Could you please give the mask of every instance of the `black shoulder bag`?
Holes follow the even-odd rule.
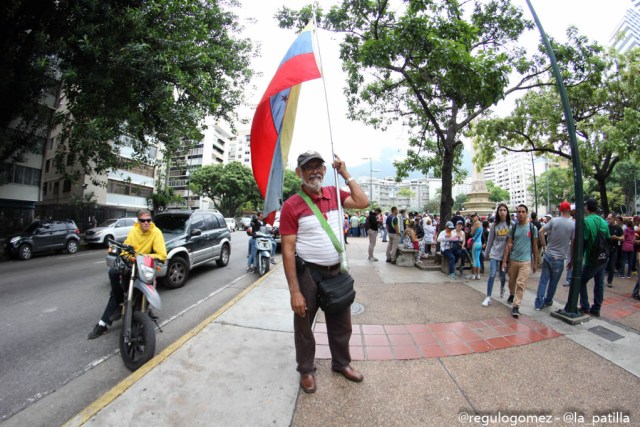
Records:
[[[322,279],[318,284],[318,302],[320,307],[325,313],[332,314],[338,313],[349,307],[353,303],[356,293],[354,289],[354,279],[345,271],[341,271],[339,274],[333,277]],[[314,204],[306,193],[300,191],[298,194],[302,197],[314,213],[322,226],[327,233],[335,248],[340,255],[341,261],[344,255],[344,249],[338,240],[330,226],[316,205]]]

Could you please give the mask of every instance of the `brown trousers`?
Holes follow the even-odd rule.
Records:
[[[317,297],[317,284],[322,278],[336,276],[339,272],[339,266],[331,270],[322,270],[307,266],[303,269],[298,268],[297,273],[300,289],[305,299],[307,306],[306,316],[302,317],[294,314],[294,330],[296,354],[297,370],[301,375],[315,372],[315,359],[316,343],[312,328],[313,322],[319,308]],[[350,306],[338,314],[325,314],[328,340],[332,358],[332,369],[340,371],[351,363],[349,344],[352,332],[351,315]]]

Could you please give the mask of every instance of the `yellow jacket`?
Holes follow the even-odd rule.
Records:
[[[152,222],[147,233],[143,232],[139,223],[135,223],[123,244],[132,245],[136,251],[141,254],[148,254],[161,261],[165,261],[167,258],[167,253],[164,239],[161,231]]]

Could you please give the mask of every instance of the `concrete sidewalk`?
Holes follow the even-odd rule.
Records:
[[[323,314],[319,313],[315,329],[317,341],[317,393],[308,395],[300,391],[295,366],[292,317],[284,271],[280,265],[200,325],[68,422],[67,425],[176,425],[272,426],[471,425],[572,425],[608,421],[608,425],[640,425],[640,334],[633,325],[640,324],[640,305],[631,305],[624,322],[604,317],[573,327],[549,316],[549,309],[535,313],[533,306],[535,286],[528,286],[518,321],[510,317],[510,306],[496,295],[490,307],[481,307],[487,281],[450,281],[445,274],[384,263],[386,244],[378,242],[375,253],[381,262],[367,262],[367,238],[350,238],[347,248],[357,291],[351,346],[353,365],[366,376],[361,384],[352,383],[331,371]],[[605,298],[626,298],[618,285],[614,297],[606,287]],[[537,283],[537,273],[529,281]]]

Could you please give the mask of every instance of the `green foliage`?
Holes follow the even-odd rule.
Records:
[[[175,203],[180,203],[184,201],[181,196],[176,194],[173,188],[169,187],[165,187],[165,188],[158,190],[151,195],[151,199],[153,200],[154,212],[161,212],[171,205]]]
[[[399,8],[393,2],[381,1],[346,0],[326,13],[319,9],[317,16],[321,26],[331,31],[344,34],[340,55],[348,77],[344,91],[348,99],[349,117],[383,130],[396,121],[410,130],[410,148],[404,161],[396,163],[398,177],[406,176],[409,171],[418,170],[425,174],[430,170],[442,178],[442,195],[439,212],[446,218],[451,214],[453,177],[461,168],[462,134],[474,119],[511,92],[528,89],[535,81],[537,76],[544,75],[549,68],[546,57],[540,53],[527,57],[525,51],[516,45],[524,30],[532,28],[532,23],[524,19],[522,10],[513,6],[509,0],[472,1],[466,2],[439,0],[405,0]],[[310,16],[310,7],[296,11],[283,8],[277,15],[281,26],[302,28]],[[508,75],[514,71],[521,75],[516,84],[509,87]],[[559,56],[567,62],[576,57],[571,49]]]
[[[558,49],[560,55],[575,56],[574,68],[565,68],[564,77],[576,127],[576,134],[584,176],[592,178],[596,181],[602,208],[605,213],[609,211],[606,182],[619,162],[623,160],[638,160],[640,150],[640,49],[632,50],[623,55],[613,51],[606,52],[597,43],[590,43],[570,29],[569,33],[571,49]],[[473,131],[477,153],[474,161],[481,166],[490,162],[498,151],[536,152],[557,155],[571,160],[570,140],[559,97],[554,87],[541,87],[528,93],[516,103],[516,109],[506,118],[490,118],[477,124]]]
[[[432,199],[426,202],[423,208],[423,210],[428,212],[432,214],[436,214],[439,212],[440,204],[440,200],[439,198],[437,199]]]
[[[127,143],[133,145],[135,162],[148,161],[148,148],[160,143],[170,153],[176,150],[182,139],[200,140],[202,136],[202,119],[207,115],[231,121],[234,108],[240,104],[244,88],[251,76],[249,65],[252,49],[250,41],[237,38],[240,28],[238,19],[228,8],[238,4],[233,0],[153,0],[128,2],[83,0],[72,2],[45,2],[6,0],[0,7],[0,24],[5,31],[0,46],[3,53],[0,65],[3,77],[0,89],[3,105],[0,109],[0,158],[18,161],[25,152],[38,151],[51,119],[49,109],[40,105],[42,94],[49,94],[55,99],[62,92],[64,107],[53,119],[53,123],[62,125],[55,165],[62,170],[66,153],[73,153],[84,170],[75,173],[102,172],[120,166],[119,153]],[[8,125],[22,117],[16,131],[7,131]],[[132,140],[125,143],[123,136]]]
[[[406,197],[410,198],[414,196],[415,196],[415,192],[410,189],[406,187],[402,187],[398,192],[398,196],[402,197]]]
[[[240,207],[245,207],[247,202],[253,203],[254,209],[261,203],[262,199],[250,168],[238,162],[232,162],[225,165],[219,164],[198,168],[192,174],[190,178],[190,182],[195,193],[211,199],[217,209],[223,213],[225,217],[235,217],[240,211]]]
[[[568,168],[550,168],[537,177],[537,203],[542,206],[553,205],[557,208],[561,202],[565,200],[573,202],[575,199],[574,183],[573,178],[572,169]],[[527,190],[530,194],[534,194],[533,178]],[[549,201],[547,201],[547,193],[549,196]]]
[[[455,210],[463,210],[464,206],[464,202],[465,203],[469,200],[469,196],[466,194],[458,194],[455,198],[454,203],[452,209]]]
[[[629,160],[619,162],[607,183],[608,195],[612,211],[628,214],[635,214],[634,201],[638,183],[640,180],[640,162]],[[616,194],[611,193],[619,193],[619,199]],[[615,202],[611,199],[616,198]]]
[[[283,202],[296,193],[300,190],[302,181],[296,174],[295,171],[290,170],[286,169],[284,172],[283,185]]]
[[[509,191],[502,188],[496,185],[489,179],[486,183],[487,188],[490,194],[489,200],[496,203],[503,202],[509,203],[510,199],[510,195]]]

